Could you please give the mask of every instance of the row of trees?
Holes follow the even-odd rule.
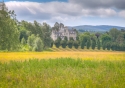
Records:
[[[59,36],[56,41],[53,42],[51,47],[52,47],[54,43],[55,45],[58,49],[61,45],[63,47],[61,48],[66,48],[67,45],[69,48],[72,48],[73,46],[77,49],[79,45],[79,41],[78,36],[75,41],[72,37],[69,39],[69,42],[68,40],[66,36],[65,36],[63,41]]]
[[[84,49],[86,47],[88,49],[92,48],[93,49],[97,48],[99,51],[102,47],[103,50],[107,49],[108,50],[114,50],[125,51],[125,31],[124,29],[118,30],[114,28],[112,28],[109,32],[103,33],[92,33],[86,32],[79,34],[75,41],[74,42],[73,38],[70,38],[69,42],[65,36],[64,40],[61,40],[61,38],[56,38],[58,39],[54,42],[52,43],[55,44],[55,45],[58,49],[60,45],[61,46],[64,48],[66,48],[67,45],[70,48],[72,48],[73,45],[76,49],[79,47],[82,49]]]

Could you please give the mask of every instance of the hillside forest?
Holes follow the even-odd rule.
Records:
[[[73,38],[71,38],[68,40],[66,36],[63,41],[59,36],[56,41],[53,41],[50,36],[51,34],[52,29],[58,29],[59,22],[54,23],[57,24],[53,27],[52,27],[48,24],[44,22],[42,24],[36,21],[35,21],[32,23],[24,20],[20,21],[19,22],[16,18],[16,15],[14,11],[9,11],[4,3],[0,5],[0,51],[42,51],[46,49],[50,48],[54,46],[58,48],[60,47],[65,48],[73,48],[73,47],[77,49],[79,48],[84,49],[85,47],[88,49],[96,49],[100,50],[101,49],[106,50],[121,51],[125,51],[125,30],[123,29],[119,30],[115,28],[109,29],[111,30],[103,33],[96,32],[98,33],[83,32],[81,33],[80,34],[78,30],[76,40],[73,40]]]

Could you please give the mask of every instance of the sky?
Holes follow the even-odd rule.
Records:
[[[32,22],[35,20],[41,23],[45,22],[52,26],[56,23],[54,22],[62,23],[66,26],[70,26],[87,25],[109,25],[120,26],[125,27],[125,0],[4,0],[6,5],[7,6],[9,10],[14,10],[17,16],[17,18],[19,21],[24,20],[31,22]]]

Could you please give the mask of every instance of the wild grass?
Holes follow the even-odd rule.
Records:
[[[113,52],[109,52],[105,51],[101,52],[92,51],[91,53],[91,51],[85,52],[87,51],[80,52],[82,51],[75,52],[77,51],[66,51],[68,52],[64,51],[60,51],[62,52],[1,52],[0,55],[0,62],[7,62],[11,60],[20,61],[22,61],[27,60],[32,58],[43,59],[48,59],[52,58],[50,59],[61,58],[70,58],[68,57],[76,59],[79,58],[85,60],[125,60],[125,52],[115,52],[117,51]]]
[[[0,88],[124,88],[125,84],[125,52],[99,51],[94,50],[92,51],[83,51],[71,50],[70,48],[70,51],[64,51],[62,50],[58,52],[57,51],[53,52],[43,51],[45,52],[1,52],[0,55]],[[37,58],[38,59],[33,59],[33,58]]]
[[[8,63],[0,63],[0,88],[124,88],[125,86],[125,60],[121,60],[114,61],[116,60],[111,61],[107,60],[86,60],[67,58],[58,58],[56,59],[31,59],[23,61],[11,61]]]

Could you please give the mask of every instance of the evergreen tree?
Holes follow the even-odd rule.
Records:
[[[57,48],[59,48],[60,47],[61,39],[59,36],[56,41],[54,43]]]
[[[66,40],[62,40],[61,42],[62,48],[66,48],[67,44]]]
[[[71,40],[69,40],[67,44],[69,48],[72,48],[73,44],[73,41]]]
[[[81,49],[84,49],[85,46],[88,38],[88,35],[86,35],[82,34],[81,36],[80,34],[80,43]]]
[[[91,45],[91,42],[89,38],[87,41],[87,49],[89,49]]]
[[[64,39],[67,43],[68,39],[65,35]]]
[[[58,47],[59,49],[60,44],[61,43],[57,40],[56,39],[54,43],[57,49]]]
[[[97,49],[100,50],[101,46],[100,40],[98,38],[97,43]]]
[[[78,42],[77,40],[73,42],[73,43],[74,46],[77,50],[79,46],[79,40]]]
[[[94,50],[96,46],[96,40],[94,39],[92,39],[92,49]]]

